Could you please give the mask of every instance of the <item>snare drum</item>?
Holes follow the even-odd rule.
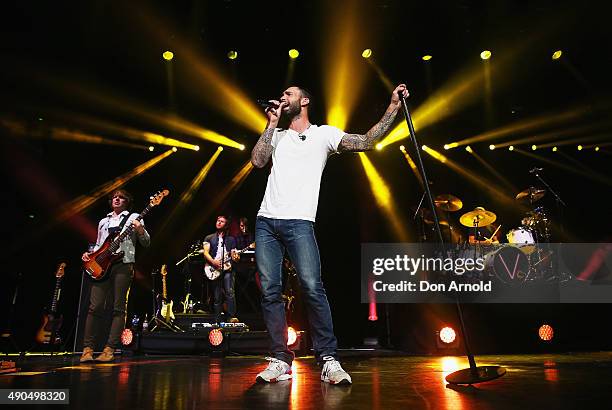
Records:
[[[509,243],[515,245],[521,249],[525,254],[532,254],[535,250],[535,243],[533,235],[531,231],[525,228],[521,227],[509,231],[506,236]]]

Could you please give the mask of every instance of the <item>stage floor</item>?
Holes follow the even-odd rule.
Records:
[[[479,365],[493,364],[505,366],[507,373],[503,378],[473,387],[451,387],[443,379],[448,373],[467,366],[464,357],[432,357],[352,352],[343,352],[343,366],[352,376],[354,385],[347,387],[332,386],[321,382],[319,370],[311,357],[297,359],[293,364],[294,380],[269,385],[255,383],[255,376],[267,364],[262,357],[230,357],[220,358],[176,356],[125,357],[112,364],[79,365],[77,356],[50,357],[28,357],[17,363],[22,372],[0,375],[0,389],[49,388],[68,388],[70,392],[70,407],[82,409],[199,409],[282,408],[305,409],[342,408],[358,409],[363,408],[382,409],[409,408],[443,409],[590,408],[608,407],[612,397],[610,378],[612,371],[612,352],[560,354],[477,356]]]

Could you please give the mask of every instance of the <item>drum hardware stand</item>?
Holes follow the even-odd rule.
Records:
[[[560,196],[543,178],[540,173],[543,169],[541,168],[533,168],[532,171],[535,176],[549,191],[555,198],[557,209],[557,215],[560,221],[559,226],[562,239],[565,235],[563,219],[563,207],[567,207],[566,203],[562,200]],[[560,276],[567,280],[568,273],[556,274],[554,272],[553,260],[551,257],[551,267],[553,271],[553,277],[557,278]],[[545,231],[548,236],[546,239],[550,243],[550,235],[548,231],[548,225],[545,226],[546,231]],[[560,258],[560,253],[558,248],[557,253],[557,258]],[[557,268],[560,266],[559,259],[556,264]],[[548,252],[552,252],[550,248]]]
[[[471,352],[458,293],[456,295],[456,304],[457,312],[460,322],[461,331],[463,336],[465,350],[470,366],[468,369],[463,369],[452,373],[446,376],[446,381],[452,384],[467,384],[469,385],[487,381],[503,376],[507,372],[502,366],[477,366],[473,355]],[[435,210],[435,206],[422,160],[420,152],[420,146],[417,141],[414,128],[405,97],[400,92],[398,94],[401,100],[405,118],[409,131],[412,142],[415,148],[418,164],[423,180],[429,204],[433,212],[434,223],[439,242],[443,249],[445,248],[438,218]]]

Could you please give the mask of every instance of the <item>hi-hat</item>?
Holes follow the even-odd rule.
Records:
[[[457,197],[451,194],[442,194],[435,197],[434,202],[435,206],[442,210],[452,212],[460,210],[463,206],[462,201]]]
[[[470,228],[476,226],[481,227],[488,226],[496,220],[496,214],[490,211],[485,210],[483,207],[478,207],[471,211],[467,212],[460,217],[460,223],[465,226]]]
[[[515,199],[521,201],[530,202],[532,203],[537,201],[545,195],[546,191],[545,189],[531,187],[520,192],[516,195]]]

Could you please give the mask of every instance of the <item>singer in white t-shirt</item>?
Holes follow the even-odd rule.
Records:
[[[350,374],[343,370],[337,359],[337,341],[333,331],[331,311],[321,279],[321,265],[314,229],[321,177],[329,156],[334,153],[366,151],[373,148],[377,140],[387,133],[401,105],[400,95],[407,98],[408,92],[404,84],[399,84],[393,92],[390,103],[383,117],[365,134],[348,134],[334,126],[310,124],[308,112],[312,95],[302,87],[293,86],[286,89],[279,100],[270,100],[271,107],[267,108],[268,124],[252,151],[251,160],[255,167],[262,168],[272,159],[272,166],[263,200],[257,218],[255,231],[256,257],[262,288],[262,309],[271,343],[271,356],[267,368],[257,375],[257,382],[274,382],[291,379],[291,365],[294,355],[287,345],[287,327],[284,302],[282,298],[281,269],[285,249],[296,268],[308,312],[316,360],[323,365],[321,380],[333,384],[352,384]],[[287,129],[276,128],[282,115],[290,122]]]

